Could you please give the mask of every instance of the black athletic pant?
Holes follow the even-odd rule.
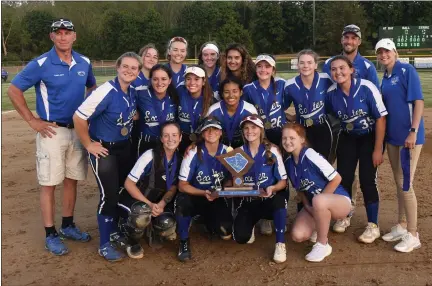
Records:
[[[134,160],[131,159],[131,142],[128,140],[118,142],[109,144],[111,143],[102,142],[102,146],[107,149],[108,149],[109,155],[105,157],[100,156],[99,160],[94,156],[90,154],[90,163],[100,191],[100,199],[98,207],[98,214],[114,217],[118,215],[117,205],[119,201],[119,189],[123,186],[128,174],[134,165]]]
[[[313,125],[306,128],[306,134],[307,140],[310,145],[315,151],[319,153],[327,160],[329,160],[333,139],[332,131],[327,119],[323,124],[317,125]]]
[[[178,193],[175,202],[175,212],[176,216],[187,217],[192,217],[196,215],[201,215],[204,219],[205,224],[209,232],[221,235],[225,235],[232,232],[232,220],[230,204],[228,202],[225,198],[218,198],[211,202],[207,200],[205,196],[193,196],[183,193]],[[223,227],[224,231],[221,230]]]
[[[241,244],[245,244],[250,238],[255,224],[261,219],[273,220],[273,212],[278,209],[287,208],[289,197],[289,192],[285,191],[280,191],[270,198],[244,198],[239,208],[233,224],[233,234],[235,241]]]
[[[359,162],[359,175],[360,187],[363,194],[365,205],[379,201],[379,198],[377,186],[377,168],[374,167],[372,157],[375,141],[375,135],[374,131],[366,135],[360,136],[356,136],[341,132],[337,150],[337,170],[342,178],[342,185],[348,192],[351,198],[352,196],[352,186],[354,179],[357,162]]]

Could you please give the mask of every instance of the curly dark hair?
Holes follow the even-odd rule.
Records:
[[[227,76],[232,74],[227,65],[227,58],[229,50],[234,50],[238,51],[241,55],[242,59],[242,63],[240,69],[240,79],[244,85],[253,81],[255,76],[255,66],[249,53],[243,44],[236,43],[228,45],[228,46],[222,55],[221,53],[220,60],[221,73],[220,71],[221,79],[222,82]]]

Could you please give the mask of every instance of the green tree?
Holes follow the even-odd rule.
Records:
[[[34,10],[36,11],[30,11],[25,14],[23,21],[23,27],[28,34],[30,40],[27,47],[28,50],[35,55],[39,54],[43,52],[47,51],[52,47],[52,43],[49,37],[50,29],[50,25],[54,17],[50,12],[44,11]]]
[[[230,18],[224,25],[219,28],[215,36],[221,50],[226,49],[227,45],[234,42],[243,44],[248,50],[251,55],[254,54],[254,47],[252,41],[251,36],[248,31],[243,28],[234,18]]]
[[[283,16],[285,23],[285,37],[284,41],[285,49],[284,51],[290,53],[297,52],[305,48],[313,48],[313,26],[312,5],[312,1],[302,2],[285,1],[281,3]]]

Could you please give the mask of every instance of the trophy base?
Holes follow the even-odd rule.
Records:
[[[241,197],[254,196],[258,196],[260,195],[260,191],[257,189],[255,190],[251,188],[241,188],[237,189],[233,188],[227,188],[227,189],[216,191],[216,192],[220,197],[224,197],[228,196],[233,197]]]

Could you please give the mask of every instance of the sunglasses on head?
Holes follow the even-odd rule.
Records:
[[[346,33],[351,32],[356,33],[360,32],[360,29],[356,28],[352,28],[350,27],[351,28],[346,28],[344,29],[344,33]]]
[[[63,20],[53,22],[51,26],[51,29],[54,29],[65,28],[69,30],[73,30],[74,28],[74,26],[71,21],[64,20],[62,19]]]

